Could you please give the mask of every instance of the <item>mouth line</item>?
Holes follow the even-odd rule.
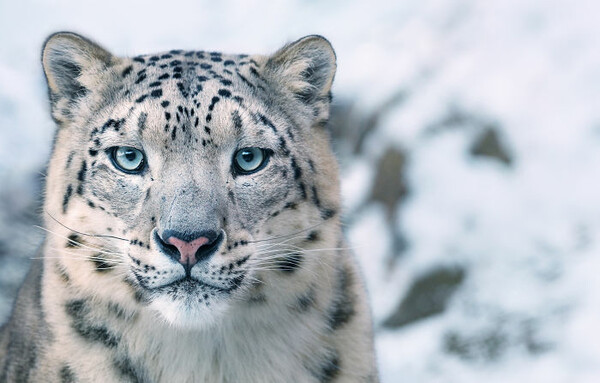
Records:
[[[202,286],[222,293],[230,293],[240,287],[243,280],[246,274],[241,274],[241,275],[232,279],[231,284],[227,287],[219,287],[201,280],[197,279],[187,276],[181,278],[173,281],[167,284],[159,286],[153,288],[149,288],[145,287],[147,290],[154,291],[172,287],[175,287],[180,284],[185,283],[194,283],[198,286]]]

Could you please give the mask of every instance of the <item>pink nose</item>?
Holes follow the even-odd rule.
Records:
[[[191,268],[194,265],[199,261],[196,257],[196,254],[199,248],[209,243],[209,239],[205,237],[200,237],[188,242],[172,236],[167,239],[168,244],[175,246],[178,249],[180,257],[178,261],[183,265]]]

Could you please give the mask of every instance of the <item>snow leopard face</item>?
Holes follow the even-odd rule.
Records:
[[[51,36],[44,47],[43,61],[50,92],[52,113],[58,127],[48,172],[46,208],[50,247],[62,250],[55,264],[67,282],[94,294],[107,295],[138,308],[158,311],[164,319],[177,326],[191,327],[206,326],[235,305],[248,304],[256,300],[262,283],[294,284],[294,279],[309,271],[312,263],[297,249],[316,244],[328,235],[326,223],[338,214],[337,172],[324,127],[328,117],[330,89],[335,69],[335,56],[327,40],[312,35],[286,46],[271,56],[227,55],[215,52],[173,50],[169,52],[126,58],[116,57],[95,44],[75,34],[61,33]]]

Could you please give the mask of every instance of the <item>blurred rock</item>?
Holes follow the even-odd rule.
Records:
[[[498,128],[494,126],[488,126],[484,131],[479,134],[470,149],[470,154],[476,157],[485,157],[497,160],[505,165],[509,166],[512,164],[513,160],[508,150],[504,146],[501,141],[498,134]]]
[[[446,352],[457,356],[464,360],[476,362],[493,362],[503,357],[510,349],[519,348],[533,355],[542,353],[552,349],[552,344],[545,339],[539,332],[540,323],[533,319],[522,319],[506,316],[501,316],[489,320],[486,326],[480,329],[468,328],[450,331],[444,335],[443,347]]]
[[[480,125],[480,120],[473,114],[456,107],[452,107],[444,116],[424,129],[423,134],[426,136],[434,136],[444,131],[471,127]]]
[[[474,157],[484,157],[496,160],[507,166],[513,165],[513,158],[510,152],[501,138],[501,129],[499,125],[489,118],[481,116],[476,113],[469,112],[457,107],[452,107],[443,117],[426,128],[423,133],[425,137],[431,137],[439,134],[445,131],[461,129],[475,135],[474,141],[469,150],[470,154]]]
[[[444,312],[450,299],[465,279],[466,273],[464,269],[457,267],[448,267],[442,266],[432,270],[417,278],[409,289],[406,295],[394,313],[383,322],[383,326],[389,328],[397,328]]]
[[[363,133],[361,133],[364,129],[364,117],[358,111],[353,101],[335,98],[331,106],[330,115],[328,123],[328,128],[331,134],[332,140],[332,145],[342,167],[346,163],[345,159],[351,157],[355,146]]]
[[[392,218],[394,215],[399,202],[408,194],[408,187],[406,183],[404,175],[406,164],[406,153],[394,147],[389,147],[380,159],[377,165],[377,173],[372,187],[370,200],[383,204],[386,210],[388,218]]]
[[[408,245],[400,227],[398,227],[398,207],[408,194],[409,190],[405,176],[407,161],[407,155],[405,151],[395,147],[389,147],[380,158],[376,168],[377,172],[372,187],[370,197],[368,202],[374,202],[382,204],[386,212],[386,216],[392,237],[392,253],[387,266],[392,270],[395,265],[395,261],[406,249]]]
[[[341,162],[343,167],[345,163],[344,159],[355,156],[364,154],[364,144],[371,134],[376,131],[382,118],[388,113],[395,110],[406,100],[408,93],[404,90],[400,90],[394,94],[387,100],[378,107],[373,110],[368,112],[362,109],[352,101],[342,98],[334,98],[331,108],[328,128],[331,133],[334,150]]]
[[[485,361],[492,361],[496,360],[504,353],[508,346],[508,338],[500,331],[491,331],[475,334],[460,334],[456,332],[449,332],[444,339],[444,348],[446,352],[457,355],[463,359],[472,361],[476,360]]]

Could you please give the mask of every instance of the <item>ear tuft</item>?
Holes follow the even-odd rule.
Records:
[[[42,52],[42,62],[50,93],[52,103],[54,104],[61,99],[66,99],[69,104],[86,95],[88,91],[82,78],[85,72],[99,73],[111,64],[113,57],[109,52],[93,42],[79,35],[69,32],[59,32],[49,36],[44,45]]]
[[[325,98],[328,100],[336,68],[336,58],[334,50],[328,40],[321,36],[315,35],[310,35],[287,45],[280,49],[268,59],[265,68],[265,72],[270,79],[290,91],[300,100],[307,104],[312,104]]]

